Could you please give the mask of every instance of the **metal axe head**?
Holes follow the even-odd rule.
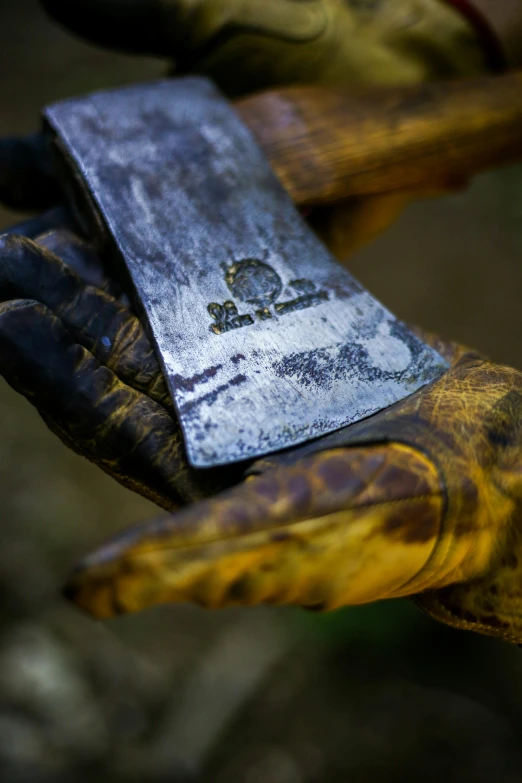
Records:
[[[383,409],[440,376],[448,365],[375,299],[332,257],[300,216],[247,129],[224,97],[205,79],[189,78],[157,82],[70,100],[49,107],[44,113],[70,163],[81,179],[118,248],[150,328],[184,434],[188,458],[193,466],[203,468],[245,460],[290,447],[333,431]]]

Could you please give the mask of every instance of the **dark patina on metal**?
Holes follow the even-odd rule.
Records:
[[[250,134],[227,101],[207,79],[186,78],[99,93],[48,107],[45,114],[116,244],[147,320],[183,429],[189,461],[196,467],[209,467],[253,458],[290,447],[333,431],[383,409],[438,377],[448,367],[441,357],[422,342],[376,300],[331,256],[300,216]]]

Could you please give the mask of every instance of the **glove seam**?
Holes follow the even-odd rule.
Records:
[[[344,512],[342,511],[333,511],[320,516],[311,516],[291,522],[283,523],[275,523],[274,525],[252,530],[245,530],[227,535],[214,537],[197,541],[184,543],[177,545],[158,546],[153,549],[149,549],[143,550],[143,552],[137,551],[135,555],[147,554],[153,551],[163,551],[187,549],[229,540],[272,531],[280,527],[291,527],[295,525],[302,524],[316,520],[324,519]],[[361,505],[349,510],[356,511],[360,509],[366,510],[380,507],[388,505],[393,505],[401,503],[413,503],[417,501],[441,497],[443,493],[427,493],[413,498],[401,498],[390,501],[383,501]],[[438,537],[433,547],[437,546]],[[442,526],[441,524],[439,527],[439,534]]]
[[[430,590],[425,592],[432,600],[433,608],[424,604],[422,599],[423,593],[416,595],[411,598],[419,608],[435,619],[439,620],[443,619],[450,625],[461,630],[466,630],[478,632],[481,631],[488,635],[503,639],[503,640],[515,643],[519,642],[519,637],[511,633],[505,632],[498,632],[492,625],[488,625],[479,622],[475,623],[461,618],[445,606],[439,598],[434,595]],[[435,613],[435,609],[439,609],[439,613]]]

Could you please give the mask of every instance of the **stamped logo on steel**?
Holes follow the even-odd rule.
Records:
[[[232,300],[228,300],[221,304],[213,302],[208,305],[208,311],[214,322],[209,329],[215,334],[219,335],[232,330],[252,325],[256,320],[264,321],[293,312],[316,306],[329,300],[328,291],[318,290],[313,282],[307,279],[297,279],[289,281],[287,286],[295,291],[298,296],[286,301],[278,301],[285,287],[278,273],[266,262],[253,259],[246,259],[235,263],[226,270],[225,281],[234,299],[252,306],[253,310],[240,315],[237,304]]]

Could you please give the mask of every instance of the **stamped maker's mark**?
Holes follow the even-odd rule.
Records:
[[[225,281],[234,298],[253,306],[253,313],[240,314],[234,300],[228,300],[221,304],[213,302],[208,305],[208,311],[214,322],[210,328],[214,334],[219,335],[232,330],[252,325],[257,320],[263,321],[321,304],[330,298],[327,291],[317,289],[312,281],[305,279],[290,280],[288,286],[296,291],[297,295],[294,299],[281,302],[277,301],[282,293],[284,285],[278,273],[265,262],[252,259],[247,259],[235,263],[226,270]]]

